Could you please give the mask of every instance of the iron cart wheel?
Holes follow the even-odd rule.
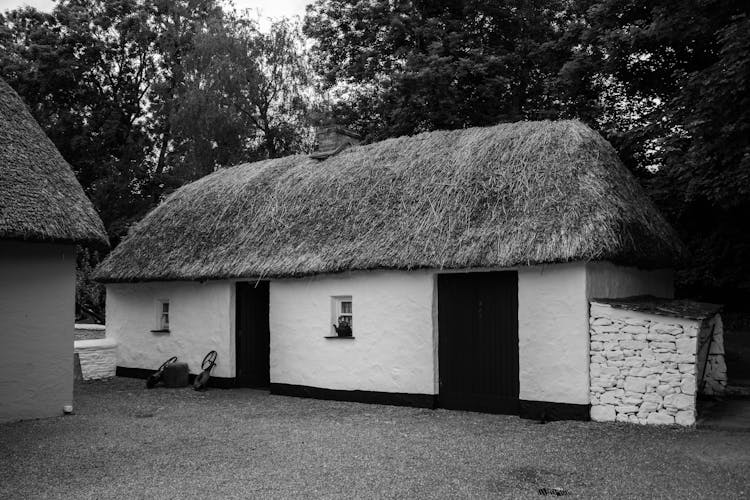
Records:
[[[211,370],[216,364],[217,353],[214,349],[205,356],[202,362],[201,367],[202,370]]]
[[[217,352],[212,350],[205,356],[201,365],[202,371],[199,375],[195,378],[193,388],[198,391],[205,389],[210,378],[210,373],[212,369],[216,364]]]
[[[163,375],[164,369],[169,365],[177,361],[178,357],[174,356],[164,362],[159,368],[156,372],[149,376],[146,382],[147,389],[150,389],[156,386],[161,379]]]

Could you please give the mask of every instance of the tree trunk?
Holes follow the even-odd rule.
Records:
[[[167,150],[171,136],[171,131],[169,126],[166,126],[164,132],[162,133],[162,137],[160,149],[159,156],[156,169],[156,176],[160,176],[163,172],[165,167],[166,161],[166,156]]]
[[[269,127],[264,128],[265,142],[265,146],[267,150],[269,158],[276,158],[278,154],[275,146],[274,139],[274,135],[272,129]]]

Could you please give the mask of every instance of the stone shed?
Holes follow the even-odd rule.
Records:
[[[674,424],[689,426],[696,422],[696,401],[699,395],[719,395],[725,390],[727,380],[723,344],[723,328],[718,305],[682,300],[660,299],[652,297],[634,297],[622,299],[592,299],[590,309],[590,385],[591,419],[597,421],[614,421],[644,424]]]

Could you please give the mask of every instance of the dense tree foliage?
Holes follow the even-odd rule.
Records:
[[[413,133],[425,130],[495,124],[498,120],[551,115],[560,104],[552,100],[548,87],[554,84],[560,61],[565,57],[565,26],[573,20],[573,13],[565,10],[565,0],[517,0],[508,2],[411,1],[348,2],[341,0],[320,0],[308,10],[304,30],[314,41],[315,66],[331,89],[334,103],[344,96],[335,112],[349,117],[350,124],[372,138]]]
[[[745,214],[750,212],[750,88],[750,19],[746,2],[734,0],[548,0],[512,0],[504,3],[487,0],[385,0],[362,2],[319,0],[309,7],[303,31],[314,40],[313,59],[339,120],[372,139],[433,129],[476,126],[517,119],[578,117],[598,129],[612,142],[629,168],[640,178],[692,250],[692,258],[680,272],[680,283],[688,289],[743,285],[750,281],[750,224]]]
[[[609,1],[587,2],[586,25],[579,37],[582,49],[574,52],[568,63],[568,82],[599,81],[597,94],[606,95],[606,85],[618,88],[614,98],[626,112],[594,117],[632,169],[641,174],[646,167],[656,171],[646,182],[654,198],[678,229],[692,251],[692,260],[681,272],[681,283],[694,292],[698,288],[741,285],[750,279],[750,224],[744,214],[750,213],[750,23],[747,3],[739,1]]]

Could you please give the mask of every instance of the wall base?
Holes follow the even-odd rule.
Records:
[[[121,377],[144,379],[146,379],[157,370],[135,368],[116,366],[116,376]],[[235,378],[217,377],[211,376],[208,382],[208,388],[215,388],[226,389],[239,387]],[[197,375],[191,374],[189,376],[189,383],[192,385],[196,376]]]
[[[373,404],[380,404],[434,409],[438,408],[438,395],[382,392],[354,390],[339,390],[289,384],[270,383],[270,393],[276,395]],[[570,420],[590,420],[590,405],[533,401],[519,400],[519,414],[521,418],[545,421]],[[116,376],[143,379],[148,378],[155,370],[117,366]],[[216,388],[238,388],[237,380],[233,378],[211,377],[209,381],[209,387]],[[194,382],[195,375],[190,374],[190,384]]]
[[[586,421],[590,420],[590,405],[586,404],[576,404],[536,401],[519,400],[519,416],[522,418],[543,421],[574,420],[581,420]]]
[[[381,404],[435,409],[437,406],[437,396],[428,394],[395,393],[354,390],[338,390],[288,384],[271,383],[271,394],[289,396],[340,401]]]

